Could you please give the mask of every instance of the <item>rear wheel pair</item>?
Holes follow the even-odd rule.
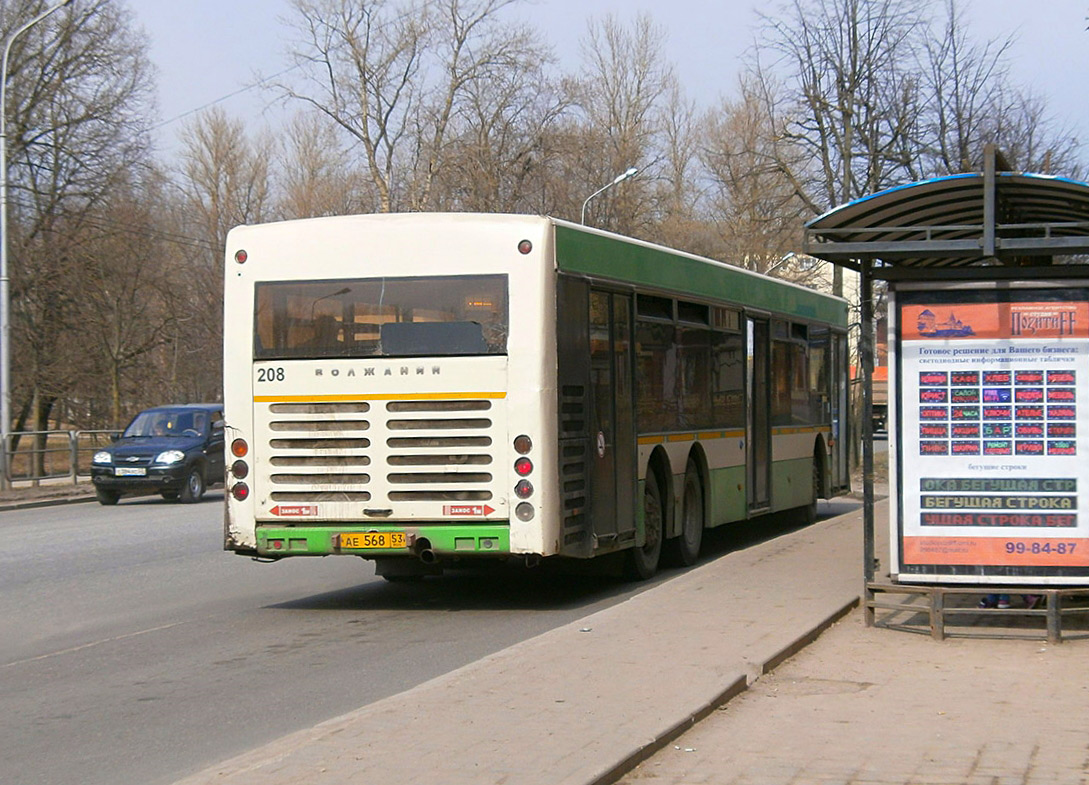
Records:
[[[648,467],[643,498],[643,511],[645,536],[644,545],[628,550],[626,570],[630,578],[637,580],[646,580],[653,576],[657,570],[664,544],[667,561],[684,566],[690,566],[698,560],[704,525],[704,498],[702,481],[695,463],[690,461],[685,474],[682,519],[682,530],[679,536],[663,543],[665,517],[662,491],[655,469]]]

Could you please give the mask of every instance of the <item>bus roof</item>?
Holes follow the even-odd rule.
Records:
[[[847,302],[843,298],[831,296],[794,283],[773,278],[718,261],[631,238],[557,219],[550,219],[556,228],[557,263],[562,270],[708,299],[729,301],[773,312],[828,322],[845,327],[847,323]]]

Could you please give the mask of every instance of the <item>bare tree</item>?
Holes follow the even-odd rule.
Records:
[[[366,177],[350,164],[348,156],[335,129],[314,113],[297,114],[287,129],[286,138],[287,149],[283,152],[280,176],[280,198],[279,213],[285,218],[299,218],[346,214],[370,211],[376,202],[371,188],[368,194]]]
[[[661,174],[655,194],[656,204],[656,233],[660,243],[704,255],[714,255],[714,250],[707,224],[698,214],[698,206],[703,196],[700,186],[699,142],[703,132],[695,102],[687,98],[676,79],[671,79],[666,92],[661,117],[660,145],[662,152]]]
[[[779,167],[812,215],[909,178],[903,155],[917,115],[917,79],[912,71],[927,4],[902,0],[791,0],[781,17],[764,16],[765,49],[753,61],[751,71],[764,96],[777,99],[767,107],[780,141],[776,150]],[[842,269],[835,267],[833,291],[842,295]],[[786,87],[782,92],[774,88],[781,83]]]
[[[222,303],[223,281],[222,262],[227,232],[236,225],[261,222],[270,218],[271,200],[268,166],[272,156],[272,143],[266,138],[249,139],[242,122],[228,118],[223,111],[215,108],[202,114],[182,131],[181,168],[177,178],[181,196],[178,206],[175,233],[196,239],[197,243],[186,251],[179,263],[185,273],[178,285],[178,296],[189,305],[187,319],[176,321],[179,331],[174,340],[178,350],[177,369],[205,380],[202,397],[213,401],[221,394],[220,367],[216,361],[222,350]]]
[[[760,93],[752,90],[753,84],[742,82],[742,99],[723,102],[718,110],[709,113],[705,121],[705,145],[700,154],[711,185],[708,202],[711,218],[716,226],[724,260],[757,272],[773,274],[811,285],[818,276],[818,267],[795,253],[801,244],[801,227],[807,212],[805,203],[798,196],[789,178],[784,176],[776,155],[774,130]]]
[[[668,100],[675,83],[671,66],[664,61],[661,48],[665,33],[647,14],[639,14],[629,30],[613,15],[590,22],[582,42],[584,65],[576,86],[578,101],[585,119],[580,129],[581,147],[571,162],[586,195],[632,166],[639,167],[643,181],[655,175],[659,164],[663,106],[661,102]],[[639,187],[636,179],[591,204],[588,214],[595,225],[633,234],[644,232],[653,220],[649,189]]]
[[[1007,103],[1007,112],[994,118],[987,139],[995,142],[1013,165],[1021,170],[1080,178],[1084,176],[1085,168],[1081,155],[1082,141],[1072,130],[1058,123],[1050,113],[1045,99],[1028,91],[1009,88],[1013,94]]]
[[[796,190],[813,214],[900,181],[904,174],[900,156],[916,99],[912,67],[926,4],[897,0],[792,0],[783,16],[775,18],[764,15],[765,48],[774,62],[753,64],[753,73],[759,81],[770,78],[787,86],[784,91],[770,91],[783,99],[774,109],[781,116],[778,124],[788,142],[805,151],[812,168],[803,172],[793,170],[796,160],[784,162],[783,170],[793,178]]]
[[[938,33],[931,30],[925,40],[924,57],[920,68],[921,106],[919,127],[904,156],[914,178],[981,170],[985,143],[994,143],[1015,166],[1025,170],[1048,173],[1060,171],[1072,175],[1079,171],[1078,142],[1074,134],[1058,125],[1050,115],[1045,101],[1013,83],[1007,58],[1015,38],[1010,37],[979,42],[973,40],[955,0],[946,0]]]
[[[503,51],[503,57],[494,60],[486,77],[472,80],[466,87],[459,109],[454,117],[445,163],[433,202],[438,208],[482,211],[533,210],[545,189],[549,160],[556,155],[554,129],[570,107],[570,97],[548,74],[553,56],[528,31],[511,28],[507,35],[520,38]]]
[[[923,102],[922,121],[903,157],[915,179],[937,174],[960,173],[979,170],[985,141],[994,141],[991,135],[995,128],[995,117],[1009,115],[1006,97],[1009,74],[1004,59],[1014,39],[1008,38],[977,44],[971,40],[963,24],[962,14],[953,0],[945,3],[946,18],[940,34],[927,36],[924,42],[925,57],[921,70],[922,89],[929,99]]]
[[[418,0],[399,3],[382,0],[295,0],[296,27],[302,36],[292,55],[305,68],[302,84],[281,86],[287,96],[307,103],[333,123],[360,150],[381,211],[433,209],[435,203],[434,184],[443,177],[457,120],[479,84],[489,83],[521,61],[538,56],[535,41],[526,32],[503,21],[501,11],[518,0]]]
[[[12,305],[13,395],[23,398],[18,428],[30,418],[38,430],[43,427],[54,405],[80,382],[81,351],[86,345],[78,318],[80,292],[71,243],[94,210],[145,161],[148,149],[147,124],[150,100],[150,71],[143,39],[134,33],[129,13],[110,0],[82,0],[54,14],[18,38],[11,51],[7,114],[10,202],[9,242]],[[17,0],[0,5],[0,36],[6,38],[11,31],[45,9],[42,0]]]
[[[156,231],[153,204],[160,201],[146,192],[143,199],[135,193],[90,215],[90,225],[84,232],[86,239],[74,248],[72,256],[80,280],[79,319],[90,340],[91,357],[99,372],[92,376],[104,379],[109,403],[110,425],[118,428],[132,412],[127,409],[161,403],[161,364],[156,352],[167,346],[174,331],[176,295],[175,268],[162,262],[166,256],[163,237]]]

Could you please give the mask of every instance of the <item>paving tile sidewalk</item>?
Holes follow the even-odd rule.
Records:
[[[620,780],[622,785],[655,784],[778,785],[808,783],[1023,785],[1071,785],[1089,782],[1089,738],[1083,723],[1089,712],[1089,683],[1086,678],[1086,640],[1050,645],[1038,640],[953,639],[937,642],[926,636],[864,626],[858,610],[827,631],[815,642]]]
[[[527,783],[584,785],[614,780],[616,772],[673,737],[807,641],[816,631],[854,606],[861,591],[861,514],[860,510],[716,559],[620,604],[524,642],[403,693],[271,743],[184,779],[184,785],[260,783],[266,785],[390,782],[400,784]],[[358,672],[344,678],[368,678],[364,663]]]

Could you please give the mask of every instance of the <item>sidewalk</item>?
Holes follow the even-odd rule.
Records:
[[[621,785],[652,785],[832,783],[967,785],[1074,785],[1088,782],[1089,738],[1082,722],[1089,713],[1089,688],[1085,679],[1086,640],[1049,646],[1037,640],[949,639],[939,643],[925,636],[862,626],[861,611],[855,611],[800,653],[620,780]]]
[[[95,500],[95,490],[89,478],[81,479],[78,484],[72,483],[70,479],[57,479],[43,480],[36,486],[27,481],[20,481],[10,490],[0,490],[0,511],[20,509],[90,501]]]

